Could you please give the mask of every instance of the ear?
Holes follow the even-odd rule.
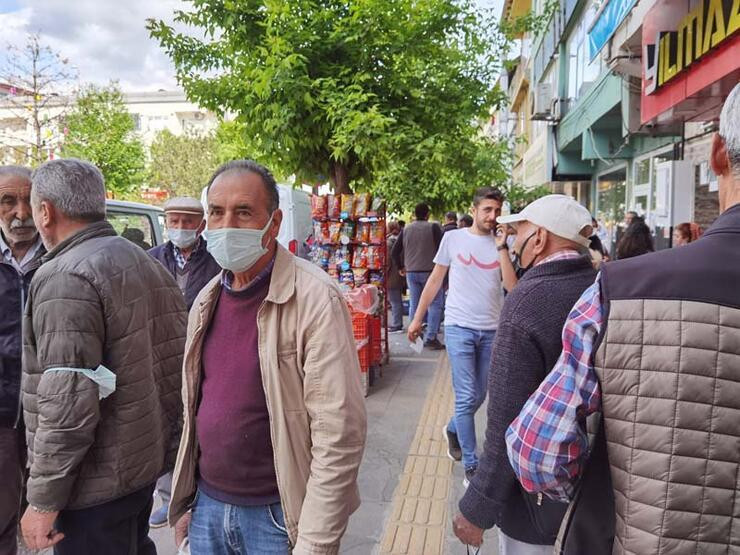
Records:
[[[533,248],[533,254],[538,255],[546,250],[549,239],[549,232],[545,228],[539,227],[536,232],[536,235],[533,239],[534,243]]]
[[[712,169],[717,176],[723,176],[729,174],[730,167],[728,155],[725,143],[721,136],[717,133],[714,137],[712,145],[711,157],[710,160]]]
[[[48,228],[54,224],[56,217],[55,208],[47,201],[41,201],[39,208],[39,216],[37,221],[35,222],[38,227]]]

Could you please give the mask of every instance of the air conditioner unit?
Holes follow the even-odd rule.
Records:
[[[552,118],[552,113],[553,91],[550,83],[539,83],[535,89],[533,101],[533,110],[532,119],[537,120],[548,120]]]

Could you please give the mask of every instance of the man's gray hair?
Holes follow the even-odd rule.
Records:
[[[69,218],[75,220],[89,222],[104,220],[106,211],[106,192],[103,175],[98,168],[87,162],[72,158],[49,161],[38,167],[32,174],[32,189],[31,193],[32,203],[37,206],[41,201],[47,201],[54,205],[56,209]]]
[[[736,176],[740,177],[740,84],[737,84],[729,95],[723,107],[720,117],[720,122],[719,133],[725,144],[731,168],[732,173]]]
[[[23,166],[15,165],[4,165],[0,167],[0,177],[18,177],[26,179],[30,181],[32,173],[31,169]]]

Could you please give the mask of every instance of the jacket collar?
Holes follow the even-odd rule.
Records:
[[[277,304],[284,304],[294,295],[296,270],[295,257],[283,247],[278,244],[270,280],[270,285],[265,301]],[[205,287],[202,298],[198,304],[201,312],[206,311],[209,318],[222,287],[223,270]]]
[[[294,295],[295,291],[296,265],[294,255],[278,244],[270,285],[266,301],[278,304],[284,304]]]
[[[117,234],[111,225],[106,221],[101,221],[90,224],[78,232],[67,238],[42,257],[42,263],[47,262],[86,241],[94,238],[110,236],[116,236]]]
[[[575,258],[571,258],[555,260],[543,263],[535,266],[525,273],[521,281],[539,278],[549,276],[560,275],[589,268],[594,269],[589,255],[582,255]]]
[[[703,237],[723,233],[740,233],[740,204],[736,204],[728,209],[719,216],[708,230],[703,235]]]

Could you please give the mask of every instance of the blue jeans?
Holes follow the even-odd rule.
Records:
[[[282,510],[280,503],[249,507],[236,506],[220,502],[206,495],[202,490],[198,490],[189,529],[189,542],[192,555],[250,555],[254,554],[277,555],[289,555],[290,547]]]
[[[407,272],[406,276],[410,297],[409,316],[409,320],[413,321],[415,313],[419,303],[420,298],[431,272]],[[440,286],[440,289],[429,307],[428,312],[427,328],[424,340],[428,341],[436,339],[441,323],[444,304],[444,290]]]
[[[388,298],[391,309],[391,318],[390,327],[397,328],[403,328],[403,302],[401,288],[397,289],[388,289]]]
[[[462,462],[465,469],[476,467],[478,463],[474,415],[486,399],[493,343],[495,338],[496,331],[482,331],[456,326],[445,326],[445,339],[452,372],[452,383],[455,396],[454,415],[448,425],[448,431],[457,434],[462,451]]]

